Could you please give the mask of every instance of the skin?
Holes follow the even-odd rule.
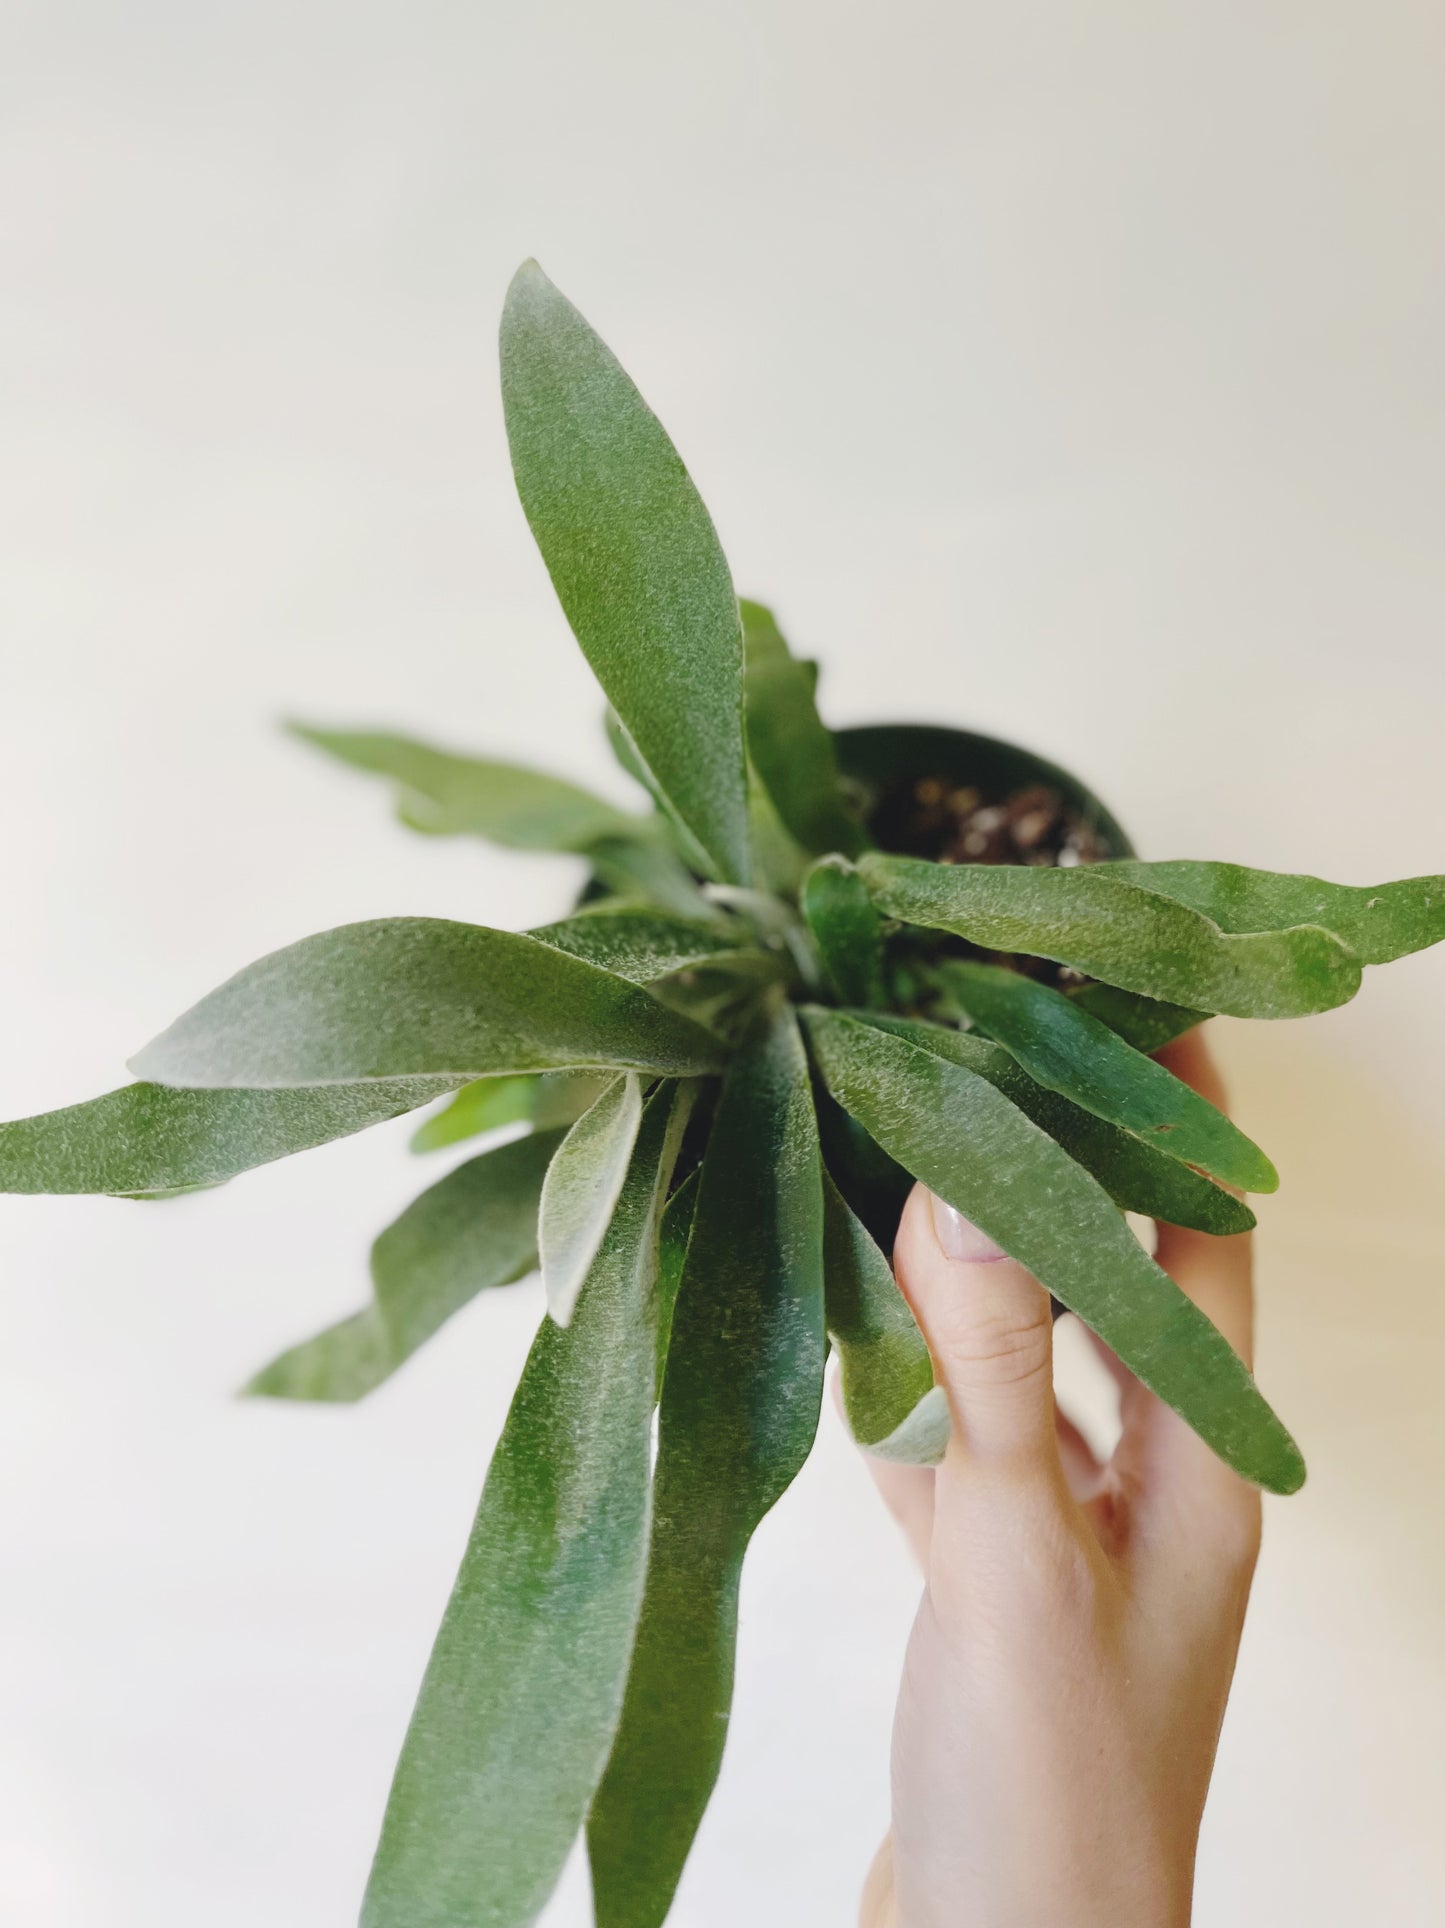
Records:
[[[953,1413],[953,1440],[937,1472],[870,1462],[874,1478],[922,1564],[926,1585],[906,1654],[892,1742],[893,1826],[865,1883],[859,1928],[1184,1928],[1190,1919],[1196,1843],[1260,1540],[1260,1498],[1106,1352],[1119,1389],[1122,1439],[1103,1466],[1054,1402],[1050,1305],[1040,1285],[920,1186],[908,1201],[894,1252],[896,1273],[930,1346]],[[1222,1239],[1161,1224],[1157,1258],[1248,1361],[1252,1353],[1253,1297],[1249,1236]],[[1201,1035],[1192,1032],[1160,1057],[1221,1109],[1224,1092]]]

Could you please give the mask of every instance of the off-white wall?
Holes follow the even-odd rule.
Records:
[[[1439,791],[1445,671],[1440,207],[1445,20],[1432,0],[1253,0],[1253,4],[567,4],[11,0],[0,31],[0,527],[4,694],[0,725],[0,1115],[81,1098],[121,1080],[124,1055],[241,962],[310,930],[387,911],[534,922],[566,902],[571,871],[405,837],[374,792],[285,745],[269,727],[277,712],[386,721],[556,766],[622,795],[596,729],[598,706],[511,497],[494,374],[494,323],[511,268],[533,251],[616,345],[690,458],[746,591],[773,598],[798,641],[823,655],[830,717],[938,717],[1020,735],[1097,782],[1151,855],[1221,855],[1360,881],[1445,867]],[[366,1240],[422,1181],[399,1125],[165,1208],[95,1201],[0,1200],[0,1920],[25,1928],[338,1928],[351,1920],[409,1703],[538,1305],[531,1287],[474,1307],[393,1384],[355,1413],[248,1407],[229,1395],[258,1361],[362,1299]],[[1226,1038],[1245,1126],[1267,1139],[1286,1184],[1263,1211],[1264,1378],[1312,1456],[1306,1494],[1275,1506],[1202,1855],[1203,1928],[1439,1924],[1445,1582],[1440,1545],[1445,953],[1397,965],[1343,1014]],[[816,1460],[760,1534],[747,1585],[734,1742],[675,1916],[681,1928],[844,1923],[885,1812],[885,1737],[914,1580],[831,1422]],[[586,1919],[577,1880],[547,1917],[558,1928]]]

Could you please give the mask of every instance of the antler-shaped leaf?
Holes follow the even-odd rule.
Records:
[[[1065,1097],[1037,1083],[1001,1045],[937,1024],[876,1012],[855,1012],[850,1015],[901,1037],[984,1078],[1061,1145],[1068,1154],[1094,1176],[1121,1209],[1221,1236],[1251,1230],[1257,1219],[1239,1198],[1133,1135],[1084,1110]]]
[[[556,1881],[605,1764],[619,1714],[641,1599],[647,1554],[650,1437],[656,1339],[657,1222],[683,1122],[671,1087],[650,1100],[621,1196],[568,1329],[544,1318],[515,1395],[398,1763],[361,1917],[363,1928],[523,1928],[534,1921]]]
[[[1102,1186],[987,1080],[898,1036],[839,1013],[809,1011],[809,1039],[831,1090],[893,1156],[1027,1268],[1242,1476],[1275,1491],[1292,1492],[1303,1482],[1304,1468],[1298,1449],[1223,1336],[1141,1248]]]
[[[844,803],[833,737],[819,719],[814,696],[815,677],[809,666],[793,657],[770,609],[745,599],[740,604],[745,642],[747,739],[752,761],[784,827],[807,854],[817,856],[832,852],[854,857],[869,846],[869,839]]]
[[[925,1342],[884,1255],[847,1204],[825,1171],[823,1180],[825,1297],[828,1332],[839,1354],[844,1411],[854,1439],[877,1457],[915,1464],[935,1464],[943,1455],[951,1424],[946,1395],[935,1385],[931,1359]]]
[[[629,814],[565,780],[505,762],[458,755],[401,735],[383,732],[336,730],[292,721],[286,726],[292,734],[353,768],[393,780],[399,788],[398,812],[408,827],[433,835],[471,834],[514,849],[582,853],[609,839],[657,840],[654,821]]]
[[[1286,1018],[1327,1010],[1349,1000],[1359,988],[1361,963],[1333,933],[1311,926],[1243,934],[1227,933],[1202,913],[1131,881],[1104,864],[1070,869],[981,865],[947,866],[869,853],[858,866],[876,902],[889,915],[914,924],[952,931],[990,950],[1048,957],[1132,992],[1205,1011],[1255,1018]]]
[[[1160,1151],[1245,1191],[1268,1192],[1278,1188],[1278,1174],[1264,1153],[1220,1111],[1158,1063],[1139,1052],[1061,992],[1016,973],[978,962],[948,961],[936,967],[939,981],[962,1012],[1011,1053],[1035,1081],[1065,1096],[1089,1112],[1130,1132]]]
[[[396,1116],[456,1088],[459,1078],[445,1076],[331,1085],[311,1090],[174,1090],[149,1082],[137,1083],[84,1103],[0,1125],[0,1193],[94,1193],[124,1196],[148,1196],[219,1184],[241,1172],[349,1135]]]
[[[252,1395],[298,1400],[351,1402],[362,1398],[392,1374],[450,1318],[481,1291],[512,1283],[536,1269],[538,1209],[544,1176],[563,1134],[555,1130],[535,1133],[472,1158],[420,1195],[375,1241],[370,1258],[374,1300],[361,1311],[286,1351],[254,1377],[245,1390]]]
[[[746,883],[749,868],[743,725],[743,661],[741,624],[729,570],[710,517],[670,439],[610,350],[533,261],[519,269],[509,291],[501,328],[503,402],[517,486],[529,523],[577,640],[660,790],[723,880]]]
[[[693,879],[673,849],[662,818],[634,816],[563,780],[508,763],[461,756],[395,734],[330,730],[292,722],[290,732],[354,768],[391,778],[399,785],[398,814],[408,827],[430,835],[474,835],[509,848],[576,853],[589,859],[594,874],[608,890],[630,896],[642,894],[667,910],[686,916],[707,909]]]
[[[1338,886],[1307,875],[1268,872],[1226,863],[1185,861],[1148,863],[1121,860],[1099,868],[1195,909],[1229,933],[1278,931],[1311,925],[1332,932],[1367,965],[1380,965],[1445,940],[1445,875],[1424,876],[1371,887]]]
[[[816,1431],[824,1363],[821,1165],[804,1055],[791,1012],[782,1012],[753,1031],[730,1068],[704,1159],[661,1394],[654,1525],[643,1610],[617,1739],[588,1824],[598,1928],[655,1928],[665,1917],[721,1761],[732,1694],[739,1575],[751,1533],[801,1468]]]
[[[435,919],[395,919],[349,925],[305,940],[257,961],[201,1001],[137,1056],[132,1065],[142,1075],[171,1085],[285,1087],[404,1077],[467,1077],[543,1069],[606,1067],[688,1075],[717,1068],[723,1049],[709,1033],[624,980],[528,936]]]

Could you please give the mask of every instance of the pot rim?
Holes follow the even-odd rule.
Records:
[[[902,775],[939,775],[1001,793],[1041,781],[1060,792],[1108,847],[1112,858],[1131,858],[1137,854],[1127,832],[1095,792],[1067,769],[1032,751],[1001,738],[942,725],[899,722],[853,725],[833,731],[842,774],[855,781],[872,785]]]

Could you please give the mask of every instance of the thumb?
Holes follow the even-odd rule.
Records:
[[[954,1425],[949,1454],[956,1464],[1059,1477],[1059,1464],[1052,1379],[1052,1322],[1048,1294],[1027,1271],[942,1199],[918,1184],[907,1201],[894,1251],[896,1275],[933,1355],[937,1376],[949,1400]]]

